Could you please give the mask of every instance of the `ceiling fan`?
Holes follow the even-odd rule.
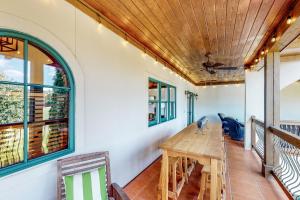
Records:
[[[204,68],[207,72],[211,74],[215,74],[217,71],[215,70],[236,70],[239,68],[235,67],[230,67],[226,66],[222,63],[217,63],[219,62],[213,63],[215,62],[210,61],[211,53],[206,53],[205,56],[207,58],[207,62],[205,62],[202,64]]]

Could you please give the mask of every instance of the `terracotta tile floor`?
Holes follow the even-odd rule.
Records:
[[[241,143],[226,139],[227,155],[227,159],[228,167],[227,165],[226,191],[227,199],[240,200],[238,199],[249,200],[277,200],[281,199],[269,181],[260,175],[260,167],[261,165],[253,152],[244,150]],[[160,158],[150,166],[125,187],[125,191],[132,200],[157,200],[157,186],[159,178],[160,168]],[[196,200],[199,190],[199,182],[201,175],[201,166],[197,165],[190,178],[190,182],[184,186],[178,200]]]

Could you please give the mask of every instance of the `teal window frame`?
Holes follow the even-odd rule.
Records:
[[[176,119],[177,115],[177,94],[176,87],[174,86],[163,82],[150,77],[148,79],[148,84],[149,82],[149,81],[158,83],[158,90],[159,94],[158,95],[159,99],[154,102],[158,103],[158,116],[157,120],[153,121],[148,121],[148,127],[150,127],[166,122],[171,120]],[[162,86],[167,86],[167,101],[162,101],[162,97],[161,90]],[[161,111],[162,107],[161,108],[162,103],[165,103],[167,108],[167,113],[165,118],[161,117],[162,109]],[[170,88],[173,88],[175,93],[175,100],[173,101],[170,100]],[[171,114],[170,109],[171,111],[171,104],[174,103],[175,105],[174,110],[174,114]],[[154,101],[150,101],[148,97],[148,105],[150,102],[154,103],[152,102]]]
[[[169,100],[168,104],[169,108],[169,119],[171,120],[176,118],[177,112],[176,114],[177,109],[176,109],[177,107],[176,103],[177,95],[176,87],[175,87],[171,85],[170,84],[168,88],[169,92]],[[174,89],[174,93],[175,99],[173,102],[171,99],[171,89]],[[174,105],[174,113],[171,112],[171,109],[173,103]]]
[[[148,85],[150,81],[153,82],[154,82],[158,84],[158,99],[156,100],[149,100],[149,96],[148,98],[148,106],[151,103],[155,103],[156,105],[156,110],[157,108],[156,115],[156,120],[149,121],[148,122],[148,126],[150,127],[151,126],[157,125],[159,123],[160,113],[160,82],[154,79],[150,78],[149,77],[148,83]],[[149,116],[148,115],[148,119],[149,120]],[[149,93],[147,94],[149,95]],[[149,110],[148,113],[149,114]]]
[[[0,37],[10,37],[22,40],[24,43],[24,56],[23,54],[24,62],[24,79],[22,83],[18,82],[0,81],[0,84],[18,85],[24,87],[24,114],[23,118],[24,136],[24,159],[22,162],[2,168],[0,170],[0,177],[1,177],[23,170],[58,158],[74,152],[75,150],[75,115],[74,117],[75,109],[75,87],[73,75],[67,63],[54,48],[37,38],[28,34],[8,29],[4,29],[0,28]],[[69,102],[68,125],[68,148],[63,150],[47,154],[40,157],[34,158],[29,160],[28,157],[28,92],[28,87],[32,86],[43,87],[49,88],[56,89],[64,89],[69,91]],[[29,42],[48,52],[52,56],[61,64],[65,71],[67,76],[68,82],[69,83],[68,87],[62,87],[45,85],[28,83],[27,77],[28,67],[28,46]]]
[[[169,85],[163,82],[160,82],[159,86],[160,88],[160,93],[159,97],[160,95],[159,108],[159,115],[160,123],[161,123],[165,122],[169,120],[169,104],[170,96],[169,89]],[[166,87],[167,97],[167,99],[163,101],[162,98],[162,88],[163,86]],[[162,109],[162,104],[165,104],[166,114],[165,112],[165,117],[162,117],[162,113],[163,113],[162,111],[163,107]]]

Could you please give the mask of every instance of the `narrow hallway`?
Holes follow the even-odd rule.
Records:
[[[227,199],[232,199],[237,200],[241,199],[246,200],[278,200],[282,199],[268,180],[261,176],[260,171],[260,162],[256,157],[254,152],[244,150],[241,143],[226,139],[227,155],[227,170],[226,191]],[[160,167],[160,159],[156,161],[144,171],[125,187],[125,191],[132,200],[157,200],[157,184],[159,179]],[[201,166],[197,165],[191,176],[189,183],[184,186],[178,200],[196,200],[199,190],[199,182],[201,175]]]

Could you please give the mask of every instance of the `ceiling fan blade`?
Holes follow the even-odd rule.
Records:
[[[216,73],[216,71],[212,70],[207,70],[208,73],[212,74],[212,75]]]
[[[216,70],[236,70],[239,68],[235,67],[227,67],[223,66],[225,67],[221,67],[213,68]]]
[[[224,64],[222,63],[214,63],[212,67],[216,68],[222,66],[224,66]]]

